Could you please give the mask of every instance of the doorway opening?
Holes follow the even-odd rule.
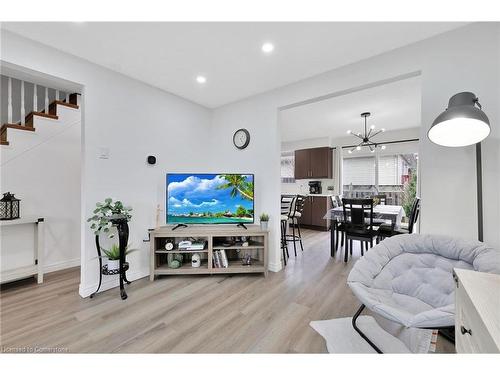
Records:
[[[319,236],[331,228],[333,221],[329,213],[343,198],[363,198],[383,196],[383,202],[376,203],[399,207],[401,214],[397,222],[398,227],[407,225],[413,204],[419,192],[419,179],[418,154],[421,119],[421,80],[420,71],[338,93],[323,96],[280,108],[278,122],[281,139],[281,196],[304,196],[305,202],[299,217],[287,221],[287,228],[297,226],[310,237]],[[282,209],[282,214],[286,215],[286,206]],[[361,116],[370,111],[370,116]],[[336,257],[335,261],[341,261],[341,257]],[[304,249],[305,256],[308,249]]]

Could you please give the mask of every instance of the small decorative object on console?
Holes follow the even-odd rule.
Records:
[[[266,230],[268,229],[269,215],[265,213],[262,213],[260,216],[260,222],[261,230]]]
[[[195,253],[192,255],[191,262],[192,267],[196,268],[200,267],[201,263],[201,258],[199,254],[197,253]]]
[[[180,249],[188,249],[190,246],[191,248],[192,242],[188,240],[184,240],[179,242],[178,247]]]
[[[165,249],[168,251],[173,250],[174,246],[173,242],[171,241],[167,241],[165,244]]]
[[[183,255],[181,254],[168,254],[167,257],[167,264],[169,268],[177,268],[181,267],[183,260]]]
[[[8,192],[3,194],[3,198],[0,201],[0,220],[9,220],[18,219],[20,216],[20,199],[15,198],[14,194]]]
[[[250,266],[252,262],[251,261],[251,255],[248,253],[246,253],[242,259],[242,265],[249,266]]]

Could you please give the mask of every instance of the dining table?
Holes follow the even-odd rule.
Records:
[[[403,207],[399,205],[391,205],[379,204],[373,207],[373,219],[384,220],[393,224],[395,229],[399,229],[401,226],[402,219],[406,216]],[[344,216],[343,206],[338,206],[327,211],[322,219],[328,220],[327,219],[331,220],[330,233],[330,243],[331,257],[335,257],[336,242],[337,240],[335,234],[337,225],[344,220],[343,216]],[[347,215],[349,210],[347,208]]]

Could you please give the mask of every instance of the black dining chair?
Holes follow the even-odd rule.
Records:
[[[332,247],[336,253],[338,249],[339,242],[341,242],[341,246],[344,247],[344,217],[335,220],[331,220],[331,225],[335,226],[331,230],[335,231],[335,236],[336,240]],[[342,202],[341,198],[337,195],[331,196],[332,208],[342,207]]]
[[[364,245],[368,251],[368,243],[372,248],[373,244],[373,239],[376,235],[376,232],[373,228],[373,198],[363,199],[347,199],[343,198],[343,209],[345,221],[344,224],[345,242],[346,244],[345,248],[344,261],[347,262],[349,252],[352,256],[353,240],[360,241],[361,249],[361,255],[364,255]]]
[[[281,226],[281,249],[282,249],[284,265],[286,266],[289,255],[287,241],[287,232],[291,209],[295,199],[295,195],[288,195],[284,194],[286,195],[281,195],[281,216],[280,220]]]
[[[380,225],[377,231],[377,244],[382,240],[387,237],[391,237],[396,235],[413,233],[414,228],[417,221],[420,209],[420,198],[416,197],[413,203],[410,215],[408,224],[408,228],[400,228],[396,229],[394,222],[390,224],[384,224]]]
[[[288,242],[293,241],[294,253],[297,257],[296,244],[297,240],[300,245],[302,251],[304,250],[301,236],[300,225],[300,219],[302,216],[303,209],[305,204],[306,196],[300,195],[296,195],[293,203],[292,204],[289,216],[290,221],[292,230],[292,234],[287,234],[285,237]]]

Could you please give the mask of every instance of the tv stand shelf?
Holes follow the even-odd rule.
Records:
[[[267,277],[268,239],[268,231],[262,231],[258,225],[247,225],[247,229],[239,227],[229,227],[225,225],[192,225],[194,226],[182,227],[165,226],[150,231],[150,281],[154,280],[155,276],[164,275],[197,274],[225,274],[262,273]],[[205,250],[178,250],[178,243],[183,240],[191,240],[194,239],[206,241]],[[216,267],[214,263],[214,252],[220,252],[222,249],[226,254],[228,262],[228,267]],[[179,254],[183,256],[182,265],[178,268],[168,267],[167,258],[169,254]],[[201,256],[201,265],[197,268],[192,267],[190,258],[195,252]],[[251,265],[242,265],[242,259],[247,253],[251,260]],[[166,250],[165,245],[168,241],[174,244],[174,250]],[[245,236],[249,246],[242,246],[241,237]],[[236,243],[224,244],[232,240]]]

